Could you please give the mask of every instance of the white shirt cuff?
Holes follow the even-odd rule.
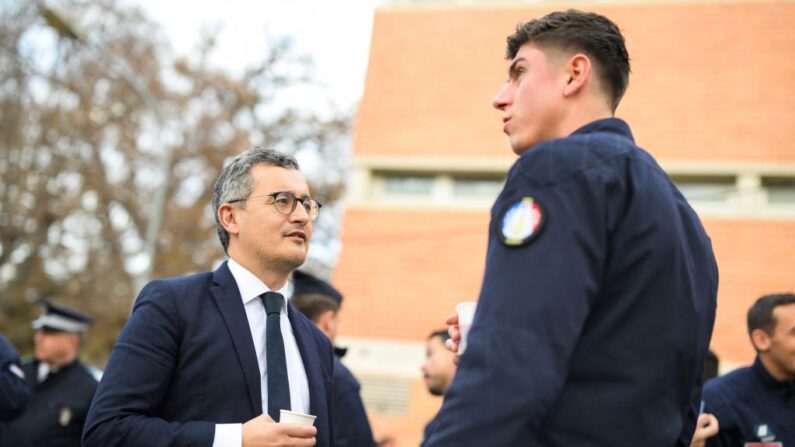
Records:
[[[242,424],[215,424],[215,432],[212,447],[242,447]]]

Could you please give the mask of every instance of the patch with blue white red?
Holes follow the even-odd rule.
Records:
[[[499,220],[499,235],[504,244],[511,247],[517,247],[525,245],[535,238],[542,229],[546,219],[546,214],[543,208],[536,198],[526,196],[506,207]]]

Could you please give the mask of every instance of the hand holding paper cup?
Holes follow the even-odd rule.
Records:
[[[280,418],[279,423],[288,424],[292,424],[308,426],[312,426],[317,416],[295,412],[283,409],[280,409]]]
[[[458,355],[462,355],[467,347],[467,337],[475,314],[477,303],[475,302],[463,302],[456,305],[456,310],[458,317],[458,321],[460,334],[460,338],[458,351]]]

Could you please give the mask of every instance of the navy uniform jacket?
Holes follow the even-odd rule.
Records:
[[[243,423],[263,413],[259,369],[251,333],[238,286],[225,262],[216,271],[151,282],[141,292],[131,316],[117,340],[88,415],[82,445],[89,447],[169,445],[199,447],[213,445],[216,423]],[[333,390],[333,354],[327,337],[296,309],[289,305],[288,314],[308,379],[311,414],[316,415],[317,447],[332,446],[331,402]]]
[[[80,446],[81,435],[91,400],[97,388],[97,380],[83,364],[76,361],[49,374],[43,382],[37,384],[38,361],[33,360],[23,363],[22,368],[31,391],[27,408],[23,414],[8,423],[3,445],[18,447],[32,447],[47,446],[76,447]]]
[[[372,432],[363,403],[360,396],[360,385],[358,381],[341,361],[341,355],[335,355],[334,360],[334,421],[334,435],[336,447],[373,447],[375,444]]]
[[[795,446],[795,381],[780,382],[770,376],[758,357],[752,366],[735,370],[728,374],[709,381],[704,388],[705,411],[715,415],[719,423],[719,434],[707,440],[707,447],[727,447],[742,446],[747,442],[781,442],[784,447]]]
[[[2,438],[2,422],[17,416],[23,411],[27,403],[29,394],[28,386],[21,375],[20,360],[18,354],[7,338],[0,333],[0,441]]]
[[[16,351],[10,342],[0,333],[0,446],[8,445],[4,441],[5,425],[5,421],[16,417],[23,412],[27,404],[29,396],[29,388],[24,379],[24,374],[21,369],[20,360]]]
[[[603,119],[588,124],[567,137],[540,143],[524,153],[513,166],[493,208],[484,278],[478,306],[467,347],[426,446],[468,446],[661,446],[688,445],[694,430],[701,390],[703,363],[711,335],[716,306],[717,268],[710,242],[695,212],[651,156],[635,145],[628,125],[619,119]]]

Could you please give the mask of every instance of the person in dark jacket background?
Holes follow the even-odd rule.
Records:
[[[0,445],[7,445],[4,441],[5,422],[16,417],[23,412],[27,404],[30,392],[26,382],[24,373],[21,368],[19,356],[13,346],[4,335],[0,334]]]
[[[334,368],[333,377],[335,382],[333,402],[334,406],[334,419],[333,426],[335,447],[371,447],[376,445],[360,394],[360,383],[341,361],[347,349],[334,347]],[[293,274],[293,294],[290,300],[294,307],[315,323],[321,331],[326,333],[333,345],[337,334],[338,314],[343,298],[342,294],[329,283],[307,272],[296,270]]]
[[[747,321],[749,337],[757,353],[754,363],[750,366],[738,369],[708,382],[704,388],[705,411],[713,414],[717,419],[720,427],[717,435],[706,440],[707,447],[723,447],[747,445],[751,443],[760,446],[795,446],[795,294],[789,293],[763,296],[754,303],[748,312]]]
[[[26,410],[16,418],[8,422],[6,436],[3,445],[18,447],[55,446],[79,446],[86,415],[98,383],[97,377],[78,358],[79,349],[83,336],[92,320],[89,316],[69,308],[57,305],[49,301],[42,301],[42,314],[31,324],[36,331],[34,337],[35,353],[34,358],[23,363],[22,367],[30,392],[30,397]]]

